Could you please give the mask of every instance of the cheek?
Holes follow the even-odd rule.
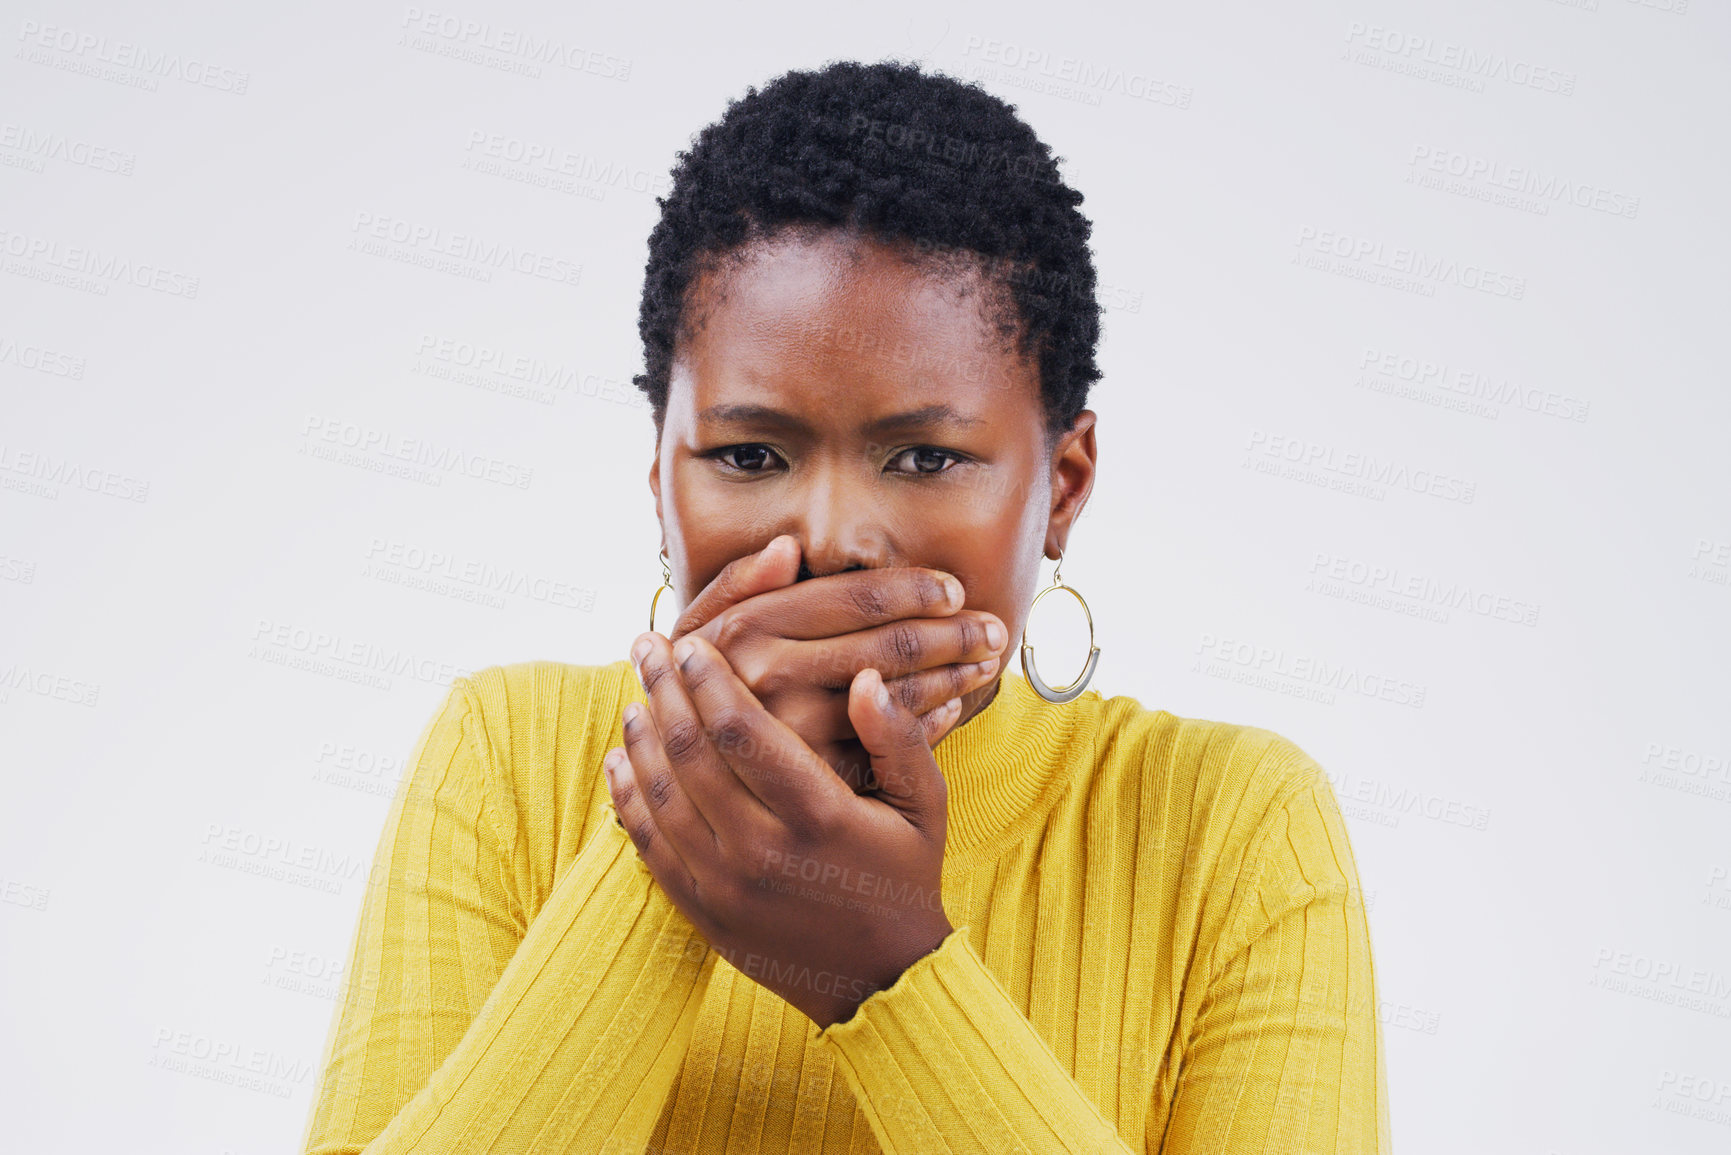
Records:
[[[692,491],[688,488],[663,506],[668,555],[672,560],[675,588],[680,591],[682,605],[696,598],[730,562],[761,549],[776,533],[762,530],[764,510],[749,503]]]
[[[920,550],[910,550],[908,556],[923,559],[918,563],[946,571],[963,581],[967,608],[988,610],[1008,622],[1029,564],[1029,550],[1022,519],[1011,511],[1000,511],[994,518],[975,515],[950,517],[941,524],[928,524],[920,535]]]

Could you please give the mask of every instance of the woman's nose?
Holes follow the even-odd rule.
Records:
[[[873,568],[887,563],[886,537],[871,495],[830,476],[814,477],[799,499],[803,507],[779,532],[791,532],[801,543],[800,579],[859,569]]]

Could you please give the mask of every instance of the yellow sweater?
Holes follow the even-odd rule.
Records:
[[[949,790],[944,900],[955,933],[826,1031],[716,954],[659,888],[614,817],[599,761],[621,739],[620,710],[645,695],[626,660],[599,667],[540,662],[488,668],[458,681],[420,739],[391,806],[362,906],[344,991],[335,1010],[304,1146],[308,1153],[787,1152],[927,1154],[937,1152],[1388,1153],[1387,1089],[1369,935],[1352,851],[1328,778],[1296,745],[1264,729],[1179,717],[1094,691],[1054,706],[1009,672],[991,703],[934,748]]]

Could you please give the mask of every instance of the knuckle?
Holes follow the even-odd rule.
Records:
[[[663,748],[671,759],[682,760],[688,758],[699,749],[704,739],[702,728],[693,720],[688,717],[683,717],[670,722],[662,735]]]
[[[613,800],[616,811],[623,817],[626,811],[630,809],[637,796],[634,778],[628,777],[624,780],[618,782],[613,789]]]
[[[850,587],[848,595],[853,608],[868,620],[874,622],[886,620],[890,617],[892,610],[884,591],[877,583],[870,581],[859,581]]]
[[[895,695],[903,707],[911,712],[919,712],[922,704],[923,694],[917,681],[912,678],[900,678],[889,684],[893,687]]]
[[[791,812],[784,820],[798,850],[803,853],[817,849],[833,842],[839,819],[832,804],[825,802],[812,802]]]
[[[715,743],[718,749],[732,753],[746,753],[752,740],[752,727],[750,717],[738,708],[730,707],[717,712],[711,723]]]
[[[728,605],[737,601],[736,591],[740,576],[740,567],[744,559],[736,558],[725,565],[712,581],[701,596],[702,600]]]
[[[736,676],[760,701],[767,695],[774,695],[785,687],[785,677],[774,665],[759,657],[742,657],[732,664]]]
[[[985,645],[986,641],[984,622],[977,617],[970,616],[957,619],[956,626],[958,634],[958,642],[961,652],[967,653]]]
[[[731,599],[754,564],[754,554],[731,559],[718,574],[717,588]]]
[[[672,796],[673,790],[673,782],[671,776],[666,773],[657,773],[651,777],[647,794],[650,805],[657,810],[665,806]]]
[[[885,640],[887,652],[894,659],[911,667],[917,666],[925,651],[918,630],[910,624],[903,622],[891,627]]]
[[[747,614],[729,609],[718,615],[713,621],[713,646],[724,654],[730,653],[744,638],[750,631],[750,624]]]
[[[659,655],[653,651],[644,661],[641,671],[641,680],[646,693],[652,693],[662,680],[668,676],[671,671],[670,664],[660,659]]]

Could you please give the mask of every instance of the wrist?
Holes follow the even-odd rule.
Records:
[[[870,978],[851,984],[855,988],[847,994],[838,993],[833,999],[820,1001],[809,1008],[800,1007],[820,1030],[851,1019],[861,1005],[874,994],[894,986],[911,966],[939,949],[955,928],[940,911],[935,919],[925,924],[916,932],[906,936],[906,945],[884,960],[881,966],[869,968]]]

